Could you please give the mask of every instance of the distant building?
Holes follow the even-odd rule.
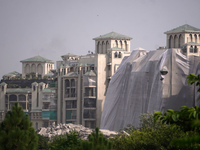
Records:
[[[112,75],[114,74],[122,60],[126,56],[130,55],[130,40],[133,38],[113,32],[107,34],[94,38],[95,42],[95,54],[89,54],[85,56],[78,56],[71,54],[63,55],[62,57],[63,61],[57,61],[58,83],[58,97],[57,110],[59,110],[57,116],[57,123],[70,123],[81,124],[87,127],[95,128],[95,127],[100,125],[101,115],[105,98],[107,88]]]
[[[36,77],[43,78],[45,74],[49,73],[50,71],[50,70],[54,69],[54,62],[48,59],[44,58],[40,56],[36,56],[34,57],[20,61],[21,63],[22,61],[22,78],[29,77],[27,78],[32,77],[32,78]]]
[[[52,124],[53,122],[58,123],[68,123],[81,124],[87,127],[95,128],[96,126],[100,126],[102,112],[107,89],[111,78],[118,68],[123,58],[130,55],[130,41],[132,38],[115,32],[111,32],[94,38],[95,42],[95,53],[91,52],[84,56],[79,56],[69,53],[65,55],[61,56],[62,60],[56,62],[56,69],[54,69],[54,62],[41,56],[37,56],[27,59],[21,61],[22,65],[22,74],[16,72],[12,72],[4,75],[0,83],[0,122],[4,119],[6,112],[11,109],[15,102],[18,102],[22,106],[25,113],[29,114],[34,127],[36,129],[43,126],[46,127]],[[167,48],[180,48],[179,50],[186,55],[192,55],[199,56],[200,42],[200,29],[187,25],[182,26],[166,32],[167,36]],[[139,48],[135,50],[141,51],[141,55],[147,54],[143,48]]]
[[[4,75],[3,79],[0,84],[1,89],[0,94],[0,122],[5,117],[5,113],[17,102],[22,106],[25,113],[29,114],[34,127],[36,129],[43,126],[46,127],[52,124],[53,122],[58,123],[68,123],[81,124],[87,127],[95,128],[95,127],[100,125],[101,116],[107,88],[112,75],[113,75],[124,57],[130,55],[130,40],[133,38],[113,32],[107,34],[94,38],[95,42],[95,53],[90,53],[84,56],[77,56],[73,54],[68,54],[61,56],[63,60],[55,62],[58,69],[54,70],[54,62],[40,56],[36,56],[28,59],[22,60],[22,76],[18,73],[14,72]]]
[[[183,25],[174,29],[170,30],[164,33],[167,35],[167,48],[181,48],[183,53],[188,56],[191,55],[199,56],[200,54],[199,50],[200,48],[200,29],[193,27],[187,24]]]

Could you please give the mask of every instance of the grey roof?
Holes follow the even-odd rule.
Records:
[[[183,25],[173,29],[166,32],[164,33],[166,34],[171,33],[184,32],[195,32],[193,31],[198,32],[200,32],[200,29],[197,28],[189,25],[188,24],[184,24],[186,25]]]
[[[38,55],[38,56],[33,57],[20,61],[21,62],[49,62],[53,63],[53,61],[45,58]]]
[[[114,32],[110,32],[110,33],[103,35],[98,36],[100,37],[93,38],[93,40],[109,39],[118,39],[129,40],[133,39],[131,37],[124,35]]]
[[[37,85],[38,83],[37,82],[33,82],[32,85]]]
[[[11,72],[7,74],[5,74],[5,76],[16,75],[22,75],[18,72],[15,71]]]
[[[9,93],[30,93],[31,91],[31,89],[23,88],[8,88],[6,92]]]
[[[41,92],[46,93],[55,93],[56,92],[55,89],[52,89],[46,88]]]
[[[71,72],[66,75],[62,77],[77,77],[79,75],[75,72]]]
[[[88,76],[96,76],[96,73],[92,70],[88,71],[83,75]]]
[[[200,43],[190,42],[186,43],[183,45],[200,45]]]

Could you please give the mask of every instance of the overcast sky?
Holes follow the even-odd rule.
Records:
[[[200,20],[199,16],[200,12],[200,0],[0,0],[0,80],[3,75],[13,71],[21,72],[22,68],[20,61],[32,57],[39,55],[54,61],[61,60],[60,56],[68,53],[72,53],[78,55],[85,55],[89,50],[94,52],[95,46],[93,38],[113,31],[119,33],[132,37],[131,46],[131,50],[141,47],[147,50],[154,50],[161,46],[166,46],[166,36],[164,32],[187,23],[195,27],[200,28]]]

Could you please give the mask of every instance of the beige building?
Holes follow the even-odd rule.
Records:
[[[193,27],[187,24],[181,26],[166,32],[165,33],[167,36],[167,43],[166,47],[169,48],[180,48],[182,49],[182,53],[188,56],[191,55],[199,56],[200,42],[200,29]]]
[[[79,56],[69,53],[65,55],[61,56],[62,60],[56,62],[56,70],[54,70],[54,62],[40,56],[36,56],[28,59],[22,60],[22,75],[16,72],[12,72],[4,76],[0,84],[0,122],[4,119],[6,112],[11,109],[12,105],[17,101],[23,108],[24,112],[29,114],[34,126],[36,129],[43,126],[47,127],[53,123],[70,123],[81,124],[87,127],[95,128],[96,126],[100,126],[102,112],[105,98],[110,79],[116,71],[124,57],[130,55],[130,40],[133,38],[114,32],[113,32],[99,36],[93,39],[95,42],[95,53],[92,52],[84,56]],[[178,48],[184,54],[188,56],[193,55],[199,56],[200,44],[200,29],[187,25],[182,26],[166,32],[167,38],[166,48]],[[139,49],[141,53],[145,50]]]
[[[70,123],[81,124],[87,127],[95,128],[95,127],[100,125],[101,118],[101,114],[103,109],[103,105],[105,98],[107,88],[112,75],[114,74],[122,60],[124,56],[130,55],[130,40],[133,38],[113,32],[94,38],[95,42],[95,54],[91,53],[85,56],[78,56],[71,54],[61,56],[63,60],[61,61],[57,61],[58,83],[58,94],[57,113],[57,123]]]
[[[23,78],[28,77],[36,77],[43,78],[45,74],[50,73],[48,72],[51,72],[49,71],[54,69],[54,62],[48,59],[44,58],[40,56],[36,56],[34,57],[20,61],[21,63],[22,61],[22,76]]]

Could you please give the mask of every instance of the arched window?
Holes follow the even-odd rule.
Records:
[[[9,97],[9,101],[17,101],[17,96],[15,95],[10,95]]]
[[[110,42],[106,41],[105,53],[107,53],[107,49],[109,48],[109,43]]]
[[[38,74],[42,75],[43,71],[43,68],[41,64],[38,64],[37,69]]]
[[[118,58],[122,58],[122,55],[120,51],[118,57]]]
[[[31,65],[27,64],[25,66],[25,74],[31,73],[30,72],[30,66]]]
[[[178,44],[178,48],[182,48],[181,47],[183,43],[183,38],[181,34],[179,35]]]
[[[169,48],[173,48],[173,39],[172,35],[170,35],[169,40],[168,44],[169,42]]]
[[[99,53],[100,47],[100,42],[98,42],[97,45],[97,55]]]
[[[174,37],[174,48],[178,48],[178,38],[176,34]]]
[[[37,73],[36,72],[36,66],[37,65],[33,64],[31,66],[31,72]]]
[[[117,58],[118,57],[118,53],[116,51],[114,54],[114,58]]]
[[[67,78],[65,81],[65,87],[70,87],[70,82]]]
[[[200,42],[200,33],[199,35],[199,44]]]
[[[191,44],[190,49],[190,53],[193,53],[193,46]]]
[[[198,42],[197,39],[197,35],[195,33],[194,38],[194,42],[197,43]]]
[[[123,45],[121,39],[120,42],[120,48],[123,48]]]
[[[191,33],[190,36],[190,42],[193,42],[192,35]]]
[[[128,49],[127,41],[124,41],[125,45],[125,51],[129,50]]]
[[[118,42],[119,41],[115,40],[116,46],[118,49]]]
[[[75,87],[75,80],[73,79],[71,79],[71,87]]]
[[[104,52],[104,48],[105,44],[103,40],[102,43],[101,51],[102,55]]]
[[[194,48],[194,53],[197,53],[198,51],[198,49],[196,45]]]

